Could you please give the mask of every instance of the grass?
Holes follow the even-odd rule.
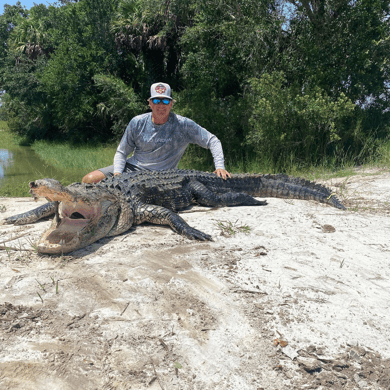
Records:
[[[44,302],[39,292],[37,292],[38,295],[43,305]]]
[[[390,167],[390,141],[388,141],[380,146],[378,152],[380,157],[379,158],[378,165],[385,167]]]
[[[22,143],[22,138],[10,132],[7,125],[7,122],[3,121],[0,121],[1,143],[1,148],[4,149],[8,149],[12,146],[18,145],[21,141]]]
[[[0,191],[0,197],[26,197],[30,196],[28,190],[29,192],[28,181],[27,183],[23,182],[16,183],[12,182],[4,183],[6,184],[1,184]]]
[[[378,149],[376,155],[367,160],[365,164],[359,166],[359,171],[356,170],[357,166],[351,158],[346,157],[339,159],[328,157],[320,163],[316,165],[309,165],[299,162],[293,157],[278,164],[273,163],[266,155],[259,159],[254,158],[248,161],[242,161],[229,159],[229,156],[225,155],[225,159],[226,169],[231,173],[268,173],[273,174],[282,172],[288,175],[303,177],[309,180],[323,180],[340,177],[346,177],[355,175],[371,168],[390,169],[390,141],[382,144]],[[214,169],[213,165],[207,162],[210,152],[194,146],[190,145],[179,164],[179,168],[184,169],[193,169],[212,172]]]
[[[274,164],[266,159],[260,160],[253,160],[245,163],[245,170],[242,162],[236,162],[227,166],[227,170],[232,173],[239,173],[243,172],[252,173],[268,173],[272,174],[282,172],[288,175],[299,177],[303,177],[309,180],[325,180],[333,178],[354,176],[372,168],[390,169],[390,142],[381,146],[377,156],[368,161],[363,165],[356,166],[353,162],[347,159],[341,164],[336,163],[335,159],[330,158],[317,165],[309,165],[299,164],[293,159],[285,165],[282,170],[276,168]]]
[[[236,233],[246,233],[246,234],[250,233],[250,227],[247,225],[243,225],[236,220],[235,222],[227,221],[217,221],[216,224],[217,228],[221,231],[221,235],[228,236],[235,236]]]
[[[103,145],[97,146],[91,145],[75,146],[69,143],[63,143],[44,141],[35,141],[32,148],[39,157],[49,164],[56,168],[63,169],[68,169],[72,170],[81,169],[85,172],[89,172],[113,164],[113,159],[117,145]]]

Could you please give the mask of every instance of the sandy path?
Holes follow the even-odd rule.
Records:
[[[41,256],[25,251],[0,251],[0,389],[200,389],[205,390],[312,389],[390,389],[390,243],[390,174],[365,172],[357,176],[326,182],[337,190],[350,209],[346,212],[312,202],[269,199],[266,207],[241,207],[210,210],[198,207],[183,215],[189,224],[213,236],[214,241],[209,243],[192,242],[163,227],[145,225],[112,239],[104,239],[69,256]],[[0,225],[0,242],[24,235],[5,244],[11,247],[28,249],[51,222],[45,221],[24,227]],[[0,219],[36,207],[36,203],[26,198],[0,198]],[[221,231],[221,223],[236,232],[232,235]]]

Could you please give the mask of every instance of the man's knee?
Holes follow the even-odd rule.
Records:
[[[98,170],[91,172],[84,176],[82,180],[82,182],[88,184],[97,183],[107,177],[100,171]]]

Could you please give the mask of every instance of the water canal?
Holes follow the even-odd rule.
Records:
[[[37,155],[31,147],[27,146],[13,146],[9,149],[2,149],[0,140],[0,196],[29,196],[28,192],[29,188],[28,183],[31,181],[43,178],[53,178],[60,181],[62,184],[67,185],[73,182],[81,181],[84,172],[72,170],[62,170],[54,167],[46,163]]]

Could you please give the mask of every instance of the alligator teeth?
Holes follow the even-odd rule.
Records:
[[[55,217],[56,227],[57,229],[60,224],[61,220],[59,216],[59,202],[57,201],[53,202],[55,203]]]

